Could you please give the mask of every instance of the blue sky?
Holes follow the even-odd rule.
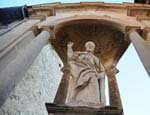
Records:
[[[117,75],[117,78],[121,96],[124,109],[125,113],[125,115],[143,115],[150,114],[149,108],[150,100],[150,79],[147,74],[134,48],[132,44],[131,44],[121,59],[117,67],[120,71]],[[59,2],[60,0],[18,0],[0,0],[0,7],[1,7],[20,6],[25,4],[30,5],[44,3],[55,2]],[[119,3],[126,2],[133,2],[133,0],[105,0],[105,2],[115,2]],[[61,2],[71,2],[67,0],[66,0],[61,0]],[[72,3],[73,2],[77,2],[80,0],[71,0]],[[81,0],[84,1],[89,1],[87,0]],[[93,0],[89,0],[91,1]],[[99,0],[95,0],[97,1]]]
[[[70,2],[80,2],[80,0],[5,0],[0,0],[0,6],[1,8],[4,7],[19,6],[26,4],[29,5],[40,4],[44,3],[57,2],[62,2],[63,3],[68,2],[72,3]],[[127,2],[133,2],[133,0],[104,0],[106,2],[118,3]],[[102,2],[103,0],[81,0],[82,1],[98,1]]]
[[[125,113],[125,115],[139,115],[150,114],[149,108],[150,100],[150,91],[149,93],[150,87],[150,79],[145,70],[135,50],[133,45],[131,44],[128,49],[123,56],[120,61],[117,67],[120,71],[121,72],[117,74],[117,78],[120,91],[121,96],[124,109]]]

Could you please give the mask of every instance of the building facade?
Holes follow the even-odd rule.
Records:
[[[96,44],[95,55],[100,59],[104,66],[108,77],[109,93],[109,101],[111,107],[116,107],[122,110],[123,109],[117,83],[115,76],[117,70],[116,66],[122,56],[128,47],[130,43],[133,43],[140,58],[149,76],[150,74],[150,61],[149,63],[150,56],[148,52],[150,48],[149,46],[150,40],[149,32],[150,18],[150,6],[146,4],[139,4],[127,3],[117,4],[97,2],[82,2],[78,3],[55,3],[34,5],[28,8],[29,18],[25,19],[19,24],[0,36],[0,106],[1,104],[0,114],[5,115],[46,115],[47,113],[45,105],[46,102],[53,102],[64,105],[67,100],[68,87],[72,87],[69,84],[71,81],[66,68],[67,62],[67,43],[72,40],[75,44],[74,49],[79,51],[83,51],[85,42],[92,41]]]

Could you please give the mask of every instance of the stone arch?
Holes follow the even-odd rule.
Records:
[[[68,25],[80,23],[85,21],[89,21],[90,20],[92,22],[100,23],[111,26],[115,28],[120,31],[120,32],[125,33],[126,26],[130,26],[128,24],[131,22],[127,23],[125,19],[124,21],[119,19],[110,17],[110,16],[105,15],[103,16],[73,16],[67,17],[60,19],[54,21],[54,27],[56,32],[60,30],[59,29],[63,27]]]
[[[112,18],[108,16],[72,16],[70,17],[63,18],[61,19],[55,20],[53,24],[54,24],[54,31],[56,36],[56,40],[55,44],[53,44],[60,57],[63,60],[64,64],[67,60],[66,53],[66,42],[70,39],[66,39],[67,37],[67,35],[65,35],[65,28],[67,28],[73,25],[78,25],[85,24],[85,25],[90,23],[95,24],[100,24],[104,26],[106,26],[106,29],[107,27],[110,33],[112,31],[110,30],[116,31],[118,37],[120,33],[121,38],[117,39],[117,41],[113,40],[113,37],[111,41],[109,42],[113,41],[110,51],[104,55],[101,55],[102,60],[105,64],[106,66],[111,64],[116,65],[119,60],[123,54],[124,52],[127,48],[129,44],[129,42],[127,41],[124,42],[124,35],[126,31],[126,26],[128,26],[128,23],[125,21],[120,20],[116,18]],[[77,50],[83,49],[83,45],[85,42],[86,41],[81,41],[76,44],[80,44],[79,45]],[[111,45],[106,43],[105,46],[109,46]],[[104,47],[100,49],[103,49],[102,50],[107,48],[105,47]],[[60,36],[62,37],[58,37],[60,33],[62,33]],[[115,47],[115,50],[111,50],[113,49],[113,47]],[[58,38],[62,38],[59,42],[59,39]],[[60,42],[61,40],[63,42],[61,43]],[[99,49],[97,49],[97,53],[98,51]],[[98,52],[97,55],[99,56]],[[116,46],[112,46],[115,45],[117,45]],[[116,47],[117,47],[119,48],[117,49]],[[58,40],[58,44],[57,42]],[[61,44],[61,46],[59,45]],[[121,41],[118,41],[119,40]],[[121,45],[122,44],[124,45]]]

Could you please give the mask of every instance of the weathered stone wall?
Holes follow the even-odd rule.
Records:
[[[36,59],[33,64],[23,78],[17,85],[14,89],[10,94],[10,95],[0,110],[0,115],[47,115],[46,107],[45,106],[45,102],[53,102],[57,89],[58,86],[61,78],[61,74],[58,60],[57,60],[55,55],[54,55],[52,47],[50,45],[46,45],[42,50],[38,57]]]

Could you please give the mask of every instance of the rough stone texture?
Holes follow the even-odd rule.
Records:
[[[54,57],[55,53],[54,54],[52,48],[50,45],[46,45],[42,50],[38,57],[36,59],[33,64],[28,71],[21,81],[20,81],[14,89],[10,94],[10,95],[0,110],[0,115],[47,115],[46,107],[45,106],[45,102],[53,102],[53,100],[55,96],[57,90],[62,74],[60,71],[59,63],[55,56]]]

